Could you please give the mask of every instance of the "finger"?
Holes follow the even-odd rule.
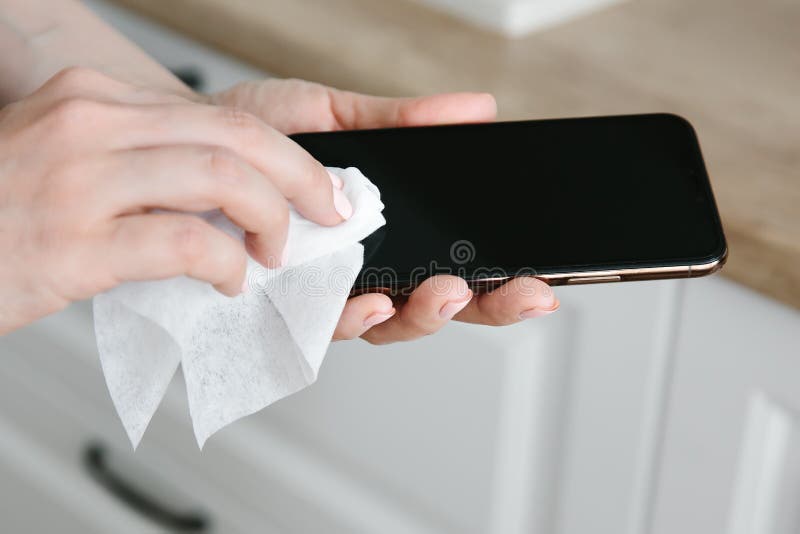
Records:
[[[459,321],[497,326],[512,324],[525,319],[546,315],[557,310],[560,304],[552,290],[544,281],[531,277],[519,277],[511,280],[502,286],[489,293],[478,295],[472,302],[456,315],[455,319]]]
[[[495,120],[497,109],[494,97],[486,93],[453,93],[414,98],[389,98],[364,95],[331,89],[330,94],[331,108],[339,124],[342,129],[356,129],[413,126],[458,123],[483,122]]]
[[[94,174],[103,178],[93,188],[92,194],[98,199],[95,203],[114,216],[153,207],[171,210],[195,212],[220,209],[238,226],[245,230],[248,253],[266,267],[275,268],[284,263],[283,255],[288,232],[289,208],[287,201],[272,183],[251,165],[226,149],[185,145],[156,148],[120,151],[96,161]]]
[[[222,293],[231,296],[241,293],[246,271],[246,254],[241,244],[220,230],[215,228],[196,216],[179,214],[146,214],[120,217],[115,220],[102,248],[101,264],[105,264],[114,281],[113,285],[127,281],[163,279],[183,275],[209,282]]]
[[[390,298],[384,294],[372,293],[357,296],[348,300],[342,313],[333,336],[333,340],[353,339],[359,337],[370,328],[387,320],[393,316],[396,311]]]
[[[270,179],[287,200],[306,218],[323,225],[335,225],[352,216],[352,207],[343,192],[333,185],[332,177],[322,165],[292,140],[268,126],[255,116],[237,109],[193,104],[177,105],[130,106],[129,117],[125,124],[126,132],[119,137],[119,149],[141,148],[163,145],[187,144],[224,147],[234,152]]]
[[[371,343],[382,344],[398,341],[407,341],[434,333],[447,323],[452,317],[467,305],[472,297],[472,293],[463,279],[449,275],[430,277],[417,287],[406,302],[392,318],[369,329],[362,337]]]

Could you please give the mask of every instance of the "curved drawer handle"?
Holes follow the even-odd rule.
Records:
[[[160,503],[110,469],[107,463],[107,454],[106,447],[97,443],[91,443],[86,446],[83,454],[84,466],[92,477],[118,499],[140,514],[162,527],[175,531],[190,532],[209,532],[210,521],[200,512],[182,512],[170,510],[167,506]]]

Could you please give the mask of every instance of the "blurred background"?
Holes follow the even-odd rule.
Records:
[[[110,401],[98,363],[87,302],[0,339],[0,515],[6,532],[270,532],[471,533],[800,534],[800,52],[800,3],[794,0],[205,0],[91,0],[88,5],[200,91],[216,91],[242,80],[270,76],[306,78],[342,88],[388,95],[413,95],[452,90],[490,91],[497,96],[501,120],[664,111],[686,116],[698,131],[730,244],[730,259],[722,275],[704,279],[558,288],[563,310],[550,317],[501,329],[453,323],[435,337],[378,348],[359,341],[333,344],[315,385],[221,431],[199,453],[193,439],[181,380],[176,380],[138,450],[133,453]]]

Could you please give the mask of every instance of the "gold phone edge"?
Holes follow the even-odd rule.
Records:
[[[728,254],[727,247],[721,257],[713,261],[702,264],[631,269],[622,269],[595,271],[576,271],[572,272],[536,275],[532,275],[552,286],[569,285],[581,285],[590,284],[669,279],[693,278],[710,275],[720,270],[727,260]],[[514,277],[506,276],[473,281],[470,285],[474,291],[481,292],[492,290]]]
[[[552,286],[571,285],[578,285],[635,281],[692,278],[710,275],[720,270],[727,260],[728,252],[727,247],[720,258],[703,264],[643,268],[633,269],[623,269],[596,271],[578,271],[562,273],[535,275],[525,275],[536,277]],[[514,277],[509,275],[500,277],[486,278],[469,282],[470,288],[476,293],[483,293],[495,289]],[[351,290],[351,296],[372,292],[379,292],[391,295],[396,294],[402,289],[398,288],[376,287],[361,287]]]

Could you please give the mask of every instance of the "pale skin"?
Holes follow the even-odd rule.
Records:
[[[492,121],[497,107],[491,94],[460,93],[397,99],[367,96],[298,80],[270,80],[242,83],[216,95],[198,95],[78,3],[70,0],[0,0],[0,48],[5,51],[0,63],[0,161],[0,283],[0,333],[5,333],[128,280],[150,280],[185,275],[205,281],[232,298],[242,291],[247,253],[268,268],[282,264],[290,203],[306,217],[322,225],[337,225],[349,217],[352,209],[324,168],[285,135],[296,132]],[[544,282],[531,277],[514,279],[493,293],[474,295],[461,278],[437,276],[424,282],[402,303],[377,292],[348,299],[333,339],[363,338],[377,344],[410,340],[436,332],[451,319],[490,325],[505,325],[553,312],[559,302]],[[247,233],[244,246],[191,213],[219,208]]]

